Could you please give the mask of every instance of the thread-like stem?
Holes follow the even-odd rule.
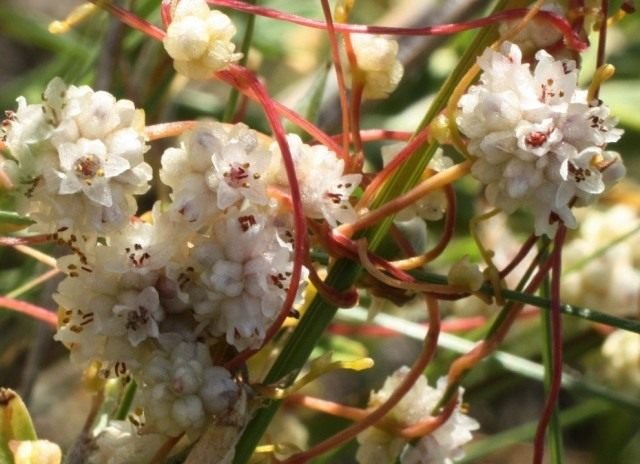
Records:
[[[335,30],[339,32],[362,33],[390,35],[425,36],[450,35],[461,32],[493,25],[503,21],[510,21],[521,18],[530,13],[528,8],[519,8],[499,12],[483,18],[457,23],[443,24],[418,28],[408,28],[335,23]],[[240,11],[247,12],[312,28],[326,30],[327,26],[324,22],[310,19],[269,8],[251,5],[241,1],[233,0],[207,0],[209,4],[230,8]],[[569,47],[578,51],[584,51],[588,46],[573,29],[567,20],[562,16],[549,11],[541,10],[535,13],[536,18],[547,22],[562,33],[566,42]]]

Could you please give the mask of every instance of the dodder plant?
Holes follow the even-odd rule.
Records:
[[[526,7],[501,1],[488,16],[468,22],[411,29],[349,24],[353,1],[322,2],[323,22],[236,0],[179,0],[160,4],[161,27],[111,2],[94,2],[125,24],[162,43],[178,75],[194,80],[216,80],[260,106],[271,130],[265,135],[240,122],[244,114],[232,96],[226,112],[235,123],[204,119],[145,125],[145,110],[107,92],[54,79],[44,89],[41,103],[18,98],[18,108],[4,120],[0,179],[8,195],[13,195],[19,220],[33,223],[19,234],[1,239],[8,246],[56,242],[69,252],[54,263],[65,276],[54,294],[58,315],[15,298],[0,297],[1,305],[47,321],[58,329],[55,335],[90,378],[97,397],[85,433],[68,456],[71,462],[301,462],[308,462],[357,438],[359,463],[441,463],[459,459],[478,424],[463,406],[461,381],[499,347],[528,303],[547,308],[547,396],[534,439],[533,462],[542,462],[546,432],[551,422],[554,459],[562,459],[556,410],[563,374],[561,311],[579,313],[575,308],[561,306],[561,258],[567,230],[579,227],[575,209],[592,204],[625,174],[621,156],[607,147],[623,135],[605,103],[598,98],[600,84],[614,73],[603,57],[609,15],[621,18],[629,5],[609,12],[607,0],[595,6],[578,0],[561,3],[533,2]],[[374,360],[334,361],[329,352],[308,362],[309,356],[336,316],[336,310],[386,298],[399,303],[414,297],[425,302],[428,325],[420,353],[411,366],[396,369],[361,408],[297,393],[304,385],[335,369],[367,369]],[[338,87],[342,133],[328,134],[315,121],[272,99],[262,78],[242,65],[252,36],[248,27],[241,54],[234,43],[236,27],[227,14],[210,6],[267,17],[325,31]],[[398,58],[399,44],[389,36],[447,35],[475,28],[482,30],[437,95],[419,126],[408,131],[360,130],[363,101],[387,98],[402,83],[403,67]],[[445,323],[440,303],[470,297],[500,308],[481,341],[449,364],[447,375],[431,387],[423,373],[434,357]],[[484,273],[466,257],[449,266],[446,280],[425,272],[433,261],[448,251],[456,230],[456,182],[467,175],[479,182],[487,209],[472,220],[470,231],[485,265]],[[271,432],[264,434],[280,403],[347,418],[352,424],[320,442],[306,446],[278,433],[278,418]],[[530,237],[501,265],[477,229],[496,213],[526,212]],[[57,447],[18,433],[6,433],[6,459],[60,459]],[[578,86],[580,56],[593,29],[599,31],[596,71],[588,89]],[[146,212],[137,202],[155,178],[171,192]],[[382,150],[384,167],[373,171],[364,158],[368,142],[396,140]],[[148,150],[159,139],[179,137],[161,156],[158,173],[152,170]],[[418,245],[432,222],[445,219],[439,240],[425,251]],[[581,316],[638,331],[638,324],[584,310]],[[53,29],[67,29],[91,10],[86,4]],[[105,396],[119,398],[120,406],[113,413],[100,409]],[[303,136],[284,133],[283,118],[295,125]],[[548,299],[533,296],[547,280]],[[510,283],[519,264],[526,268]],[[96,415],[106,416],[107,422],[93,422]]]

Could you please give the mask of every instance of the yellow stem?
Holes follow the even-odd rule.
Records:
[[[20,286],[16,288],[12,291],[4,295],[9,298],[15,298],[25,293],[31,289],[37,286],[55,276],[61,272],[59,270],[54,268],[49,270],[41,275]]]
[[[349,237],[356,232],[372,225],[384,218],[394,214],[425,196],[429,193],[444,187],[465,175],[469,172],[471,165],[471,161],[467,161],[453,166],[438,173],[427,179],[406,193],[397,197],[381,206],[381,207],[361,216],[356,222],[349,224],[343,224],[335,229],[336,233]]]
[[[594,75],[591,83],[588,90],[587,101],[590,102],[595,99],[602,84],[613,76],[615,72],[615,67],[610,64],[604,64],[597,69]]]
[[[87,2],[73,9],[65,19],[61,21],[53,21],[49,24],[48,31],[52,34],[62,34],[66,33],[79,24],[87,19],[96,12],[98,11],[98,5]]]
[[[22,253],[34,258],[39,261],[52,268],[56,268],[56,259],[40,251],[26,245],[17,245],[13,247]]]

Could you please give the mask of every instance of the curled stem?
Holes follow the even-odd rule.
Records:
[[[355,306],[358,300],[358,294],[356,288],[352,287],[344,291],[339,291],[329,286],[324,282],[310,262],[307,262],[306,266],[309,271],[309,279],[319,293],[326,301],[335,306],[341,308],[347,308]]]
[[[282,125],[272,100],[263,86],[254,75],[243,68],[235,66],[233,78],[240,89],[248,89],[260,102],[273,132],[274,137],[279,146],[289,185],[294,226],[293,261],[292,271],[288,290],[280,312],[265,334],[265,338],[260,348],[269,342],[278,331],[289,314],[296,297],[302,272],[302,263],[307,251],[307,237],[304,213],[302,207],[301,193],[295,170],[294,163]],[[259,350],[246,350],[231,360],[228,365],[236,367],[258,351]]]
[[[357,241],[358,256],[363,267],[371,276],[390,286],[407,290],[429,293],[446,294],[453,294],[455,295],[468,292],[468,288],[462,286],[448,285],[444,285],[411,281],[403,281],[389,276],[379,270],[371,261],[367,249],[367,242],[364,238]]]
[[[423,266],[437,258],[445,249],[452,238],[454,233],[456,216],[456,198],[455,191],[451,185],[446,185],[444,189],[447,202],[446,217],[442,235],[436,246],[427,252],[419,256],[411,257],[406,259],[394,261],[391,264],[402,270],[409,270]]]
[[[447,401],[451,395],[455,393],[460,382],[463,376],[483,359],[493,352],[499,346],[513,324],[517,319],[525,304],[521,302],[517,303],[512,302],[506,305],[490,330],[486,338],[478,343],[472,350],[460,357],[451,364],[448,375],[448,385],[442,400]],[[538,271],[524,291],[526,293],[532,293],[536,291],[542,283],[552,265],[551,259],[540,265]]]
[[[125,24],[157,40],[162,41],[165,36],[165,32],[158,27],[141,18],[130,11],[123,8],[109,1],[99,0],[89,0],[93,3],[116,17]]]

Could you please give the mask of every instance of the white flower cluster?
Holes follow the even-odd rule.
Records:
[[[410,445],[402,437],[397,437],[377,428],[369,428],[357,436],[359,446],[356,457],[360,464],[385,464],[396,461],[399,456],[401,464],[449,464],[465,455],[461,447],[472,439],[471,431],[478,429],[479,424],[457,408],[445,422],[432,433],[419,439],[415,445]],[[429,418],[442,396],[446,387],[446,379],[440,379],[436,388],[429,386],[426,378],[422,376],[386,417],[401,425],[408,426]],[[409,372],[409,367],[402,367],[389,376],[380,391],[372,392],[369,402],[369,407],[375,407],[386,401],[397,388]]]
[[[585,212],[576,236],[563,247],[563,267],[565,271],[562,281],[562,290],[563,300],[570,304],[607,312],[622,317],[637,316],[640,305],[640,230],[640,221],[635,210],[622,204],[604,211],[590,210]]]
[[[640,385],[640,372],[637,367],[640,363],[640,335],[636,333],[630,332],[623,330],[616,330],[608,335],[601,348],[601,352],[604,359],[602,375],[610,382],[615,385],[619,386],[636,396]]]
[[[235,407],[243,389],[221,365],[233,352],[261,347],[267,331],[281,310],[290,286],[293,267],[293,221],[288,202],[280,200],[291,194],[278,147],[241,124],[233,126],[203,121],[185,134],[178,148],[168,148],[162,156],[160,178],[172,191],[169,205],[156,204],[146,221],[132,220],[117,231],[99,234],[96,241],[74,241],[73,254],[59,259],[58,266],[66,275],[53,299],[60,305],[60,326],[55,338],[68,346],[73,361],[82,365],[99,362],[105,377],[131,375],[138,383],[136,402],[143,413],[144,433],[176,436],[185,433],[194,437],[216,416]],[[360,182],[360,175],[344,174],[344,163],[325,147],[304,145],[295,135],[288,138],[300,179],[304,212],[309,218],[324,219],[333,225],[356,218],[348,197]],[[301,295],[307,273],[304,269],[298,286]]]
[[[394,40],[379,36],[368,34],[351,34],[350,38],[357,63],[358,70],[363,73],[364,81],[363,98],[368,99],[378,99],[385,98],[396,89],[404,73],[404,68],[397,58],[398,50],[398,43]],[[346,82],[350,89],[353,84],[351,75],[349,75]]]
[[[163,43],[166,50],[174,61],[174,67],[177,72],[187,77],[200,80],[209,78],[215,72],[221,70],[242,57],[241,53],[234,53],[235,46],[231,39],[236,34],[236,29],[228,16],[218,10],[210,10],[205,0],[180,0],[172,12],[172,21],[168,28]]]
[[[618,153],[606,150],[606,145],[619,139],[623,131],[615,128],[616,120],[609,115],[609,109],[599,101],[587,101],[587,92],[577,88],[577,70],[573,61],[557,61],[543,50],[536,53],[537,63],[532,73],[528,63],[523,63],[521,50],[514,44],[504,43],[500,53],[488,48],[478,60],[483,72],[478,85],[472,86],[459,102],[458,127],[469,139],[468,152],[476,158],[472,166],[472,175],[485,185],[485,194],[488,202],[509,214],[521,208],[535,215],[535,233],[550,235],[554,228],[549,217],[553,212],[571,229],[577,225],[570,207],[593,203],[604,191],[624,175],[624,167]]]
[[[231,409],[239,398],[240,390],[228,371],[222,367],[213,365],[208,347],[202,343],[194,343],[180,342],[168,351],[156,353],[142,371],[141,378],[144,386],[152,386],[143,393],[141,406],[145,412],[146,427],[147,431],[175,436],[183,432],[197,434],[207,423],[207,419]]]
[[[84,367],[98,366],[104,378],[132,377],[138,384],[135,400],[138,432],[147,435],[143,441],[136,441],[137,434],[115,424],[97,440],[109,449],[119,443],[135,456],[146,455],[145,443],[184,433],[194,439],[216,417],[232,412],[240,418],[247,415],[244,388],[223,366],[237,351],[260,348],[270,327],[280,313],[292,285],[294,237],[289,182],[278,145],[244,126],[202,122],[185,133],[178,147],[167,149],[161,159],[160,179],[171,189],[171,201],[165,205],[158,202],[151,211],[136,219],[137,204],[135,196],[146,191],[153,172],[144,159],[145,146],[143,114],[128,100],[116,100],[111,94],[86,87],[67,86],[57,77],[48,85],[41,104],[30,104],[20,97],[18,110],[6,125],[4,136],[12,159],[1,166],[23,198],[20,211],[37,221],[35,227],[51,233],[53,238],[69,246],[72,253],[59,259],[58,266],[66,275],[53,298],[59,305],[59,327],[55,337],[69,348],[72,360]],[[304,215],[313,220],[324,220],[333,226],[357,218],[349,197],[360,183],[361,175],[344,173],[344,162],[324,146],[306,146],[296,135],[288,137],[298,177]],[[303,269],[296,286],[298,299],[302,293],[307,272]]]
[[[70,228],[79,234],[117,230],[137,211],[134,195],[145,193],[152,175],[150,166],[144,162],[143,155],[147,148],[144,142],[144,113],[127,100],[117,100],[107,92],[93,90],[87,86],[67,86],[60,78],[53,78],[43,94],[43,104],[27,104],[23,97],[18,98],[18,111],[10,117],[5,136],[13,161],[3,165],[22,195],[17,211],[36,220],[39,230],[52,232],[60,228]]]

